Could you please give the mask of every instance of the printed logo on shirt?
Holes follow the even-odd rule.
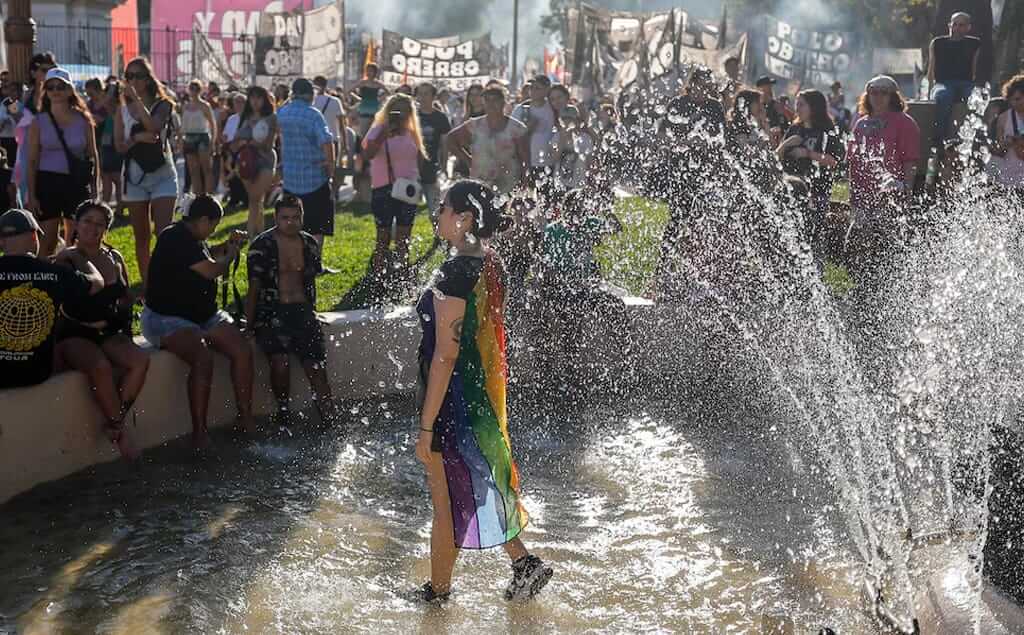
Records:
[[[858,131],[863,133],[868,136],[879,136],[887,126],[888,123],[886,119],[871,117],[867,117],[860,120],[857,125]]]
[[[29,284],[25,284],[0,292],[0,349],[8,351],[28,351],[36,348],[47,339],[53,327],[56,313],[52,299],[44,291],[34,288]]]

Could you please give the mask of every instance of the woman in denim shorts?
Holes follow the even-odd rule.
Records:
[[[178,192],[177,176],[170,151],[169,136],[169,121],[173,114],[174,99],[154,77],[152,67],[146,58],[140,57],[132,60],[125,69],[124,106],[117,110],[115,125],[115,146],[118,152],[126,155],[122,201],[128,208],[134,235],[136,256],[143,284],[147,282],[153,231],[158,234],[171,223]],[[133,156],[133,151],[152,153],[155,144],[159,144],[164,160],[159,167],[147,172]]]

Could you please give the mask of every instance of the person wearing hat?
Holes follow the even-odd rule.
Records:
[[[848,158],[853,222],[849,233],[848,248],[853,254],[852,269],[865,271],[877,268],[872,264],[882,254],[896,214],[913,189],[920,157],[920,131],[916,122],[905,111],[906,107],[897,83],[892,77],[881,75],[868,81],[858,103],[858,118],[854,124],[847,154]]]
[[[774,95],[774,87],[777,82],[772,76],[763,76],[757,79],[755,86],[761,94],[761,101],[769,126],[769,132],[773,146],[778,144],[781,140],[783,131],[787,129],[793,117],[792,112],[783,105]]]
[[[40,257],[49,257],[54,254],[58,239],[58,226],[63,218],[65,239],[69,241],[73,230],[73,215],[79,204],[98,193],[97,172],[99,161],[93,118],[85,102],[75,89],[68,71],[59,67],[48,70],[43,86],[44,90],[40,111],[29,128],[27,144],[27,196],[24,207],[35,214],[45,232],[41,242]]]
[[[68,366],[61,354],[61,348],[56,342],[56,321],[64,303],[100,292],[104,287],[104,279],[95,266],[79,254],[74,256],[75,270],[38,257],[43,230],[33,215],[26,210],[12,209],[0,215],[0,296],[0,389],[34,385],[43,382],[56,371]]]
[[[314,236],[322,254],[325,237],[334,234],[334,186],[333,181],[336,164],[333,135],[323,114],[313,106],[315,92],[313,84],[308,79],[300,78],[293,81],[290,100],[278,110],[277,120],[281,138],[281,153],[279,160],[283,177],[283,191],[301,198],[304,210],[304,231]],[[334,272],[322,265],[322,273]]]

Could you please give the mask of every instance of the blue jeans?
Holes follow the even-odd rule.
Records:
[[[939,144],[952,136],[951,126],[952,122],[952,112],[954,104],[958,102],[966,102],[973,91],[974,85],[973,81],[958,80],[936,83],[932,89],[932,98],[936,104],[936,110],[933,130],[935,143]]]

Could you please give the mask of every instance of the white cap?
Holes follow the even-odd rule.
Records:
[[[73,85],[70,74],[66,69],[58,67],[54,67],[47,72],[44,83],[52,79],[57,79],[71,86]]]
[[[887,75],[878,75],[868,81],[865,87],[865,92],[872,88],[885,89],[891,92],[899,92],[899,86],[895,79]]]

